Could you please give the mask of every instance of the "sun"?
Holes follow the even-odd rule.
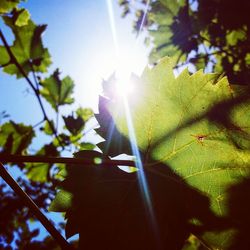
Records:
[[[126,96],[133,93],[135,91],[135,87],[132,81],[131,80],[131,74],[134,73],[135,69],[134,63],[135,61],[135,59],[126,55],[126,57],[124,56],[117,59],[117,64],[116,62],[117,68],[115,72],[116,77],[115,88],[115,92],[119,98],[119,96],[121,96],[125,97]],[[142,62],[138,61],[137,61],[138,64]]]

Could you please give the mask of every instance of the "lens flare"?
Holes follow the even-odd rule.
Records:
[[[151,196],[148,184],[141,159],[140,152],[138,147],[131,114],[129,106],[127,99],[127,95],[133,91],[133,86],[130,81],[130,76],[131,76],[133,61],[134,63],[133,57],[129,58],[128,56],[124,57],[121,57],[117,36],[115,24],[114,19],[114,15],[113,8],[111,0],[106,0],[107,2],[108,10],[114,45],[116,51],[117,59],[117,74],[116,72],[117,81],[116,85],[118,95],[120,95],[122,99],[124,107],[127,124],[129,134],[129,138],[133,154],[136,158],[136,167],[140,170],[136,172],[138,176],[139,184],[141,193],[144,201],[145,209],[148,215],[152,229],[158,244],[160,244],[158,236],[159,236],[158,231],[157,225],[152,203]],[[143,25],[149,5],[150,0],[148,0],[141,25],[137,35],[137,38],[142,29]],[[134,55],[135,45],[131,50],[130,55]]]

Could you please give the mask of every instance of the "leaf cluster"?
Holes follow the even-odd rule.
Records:
[[[70,76],[62,77],[59,69],[51,70],[50,68],[52,60],[48,48],[46,48],[43,42],[42,36],[48,25],[37,25],[32,21],[28,10],[18,7],[22,0],[2,0],[0,3],[0,17],[5,27],[11,30],[13,37],[12,41],[8,43],[3,31],[4,30],[0,30],[0,68],[6,73],[20,78],[27,83],[34,95],[34,102],[37,101],[41,111],[41,120],[36,124],[29,124],[29,120],[22,123],[14,122],[5,110],[1,114],[0,133],[0,156],[17,155],[27,155],[32,154],[36,156],[47,156],[59,157],[69,152],[87,149],[93,149],[95,145],[84,140],[86,125],[93,116],[93,110],[81,107],[75,108],[71,107],[71,111],[67,114],[62,115],[60,110],[62,106],[74,104],[74,100],[73,96],[74,82]],[[24,205],[20,198],[15,196],[1,180],[0,186],[1,198],[0,197],[1,223],[0,241],[2,242],[0,248],[15,246],[19,249],[25,249],[29,244],[32,249],[41,249],[37,247],[38,241],[31,247],[30,241],[39,234],[39,227],[33,231],[29,228],[30,221],[34,220],[32,214]],[[58,181],[58,171],[65,166],[62,164],[36,163],[18,164],[11,164],[10,167],[17,171],[18,181],[23,190],[35,201],[39,208],[46,211],[51,200],[55,194],[55,185]],[[45,241],[44,248],[47,244],[47,250],[58,245],[49,238]],[[40,137],[46,137],[46,143],[39,143]],[[51,110],[46,109],[45,102],[51,106]],[[38,138],[37,146],[34,150],[34,142]]]
[[[146,11],[147,1],[121,1],[119,2],[123,10],[123,15],[125,16],[130,13],[135,14],[134,23],[134,28],[138,33],[141,26],[148,30],[146,41],[152,47],[150,55],[150,60],[152,64],[164,56],[175,56],[179,66],[189,63],[194,65],[196,69],[206,68],[212,72],[217,72],[226,74],[231,84],[249,84],[250,68],[250,63],[249,59],[250,51],[249,31],[250,25],[248,10],[250,6],[249,0],[245,0],[238,3],[232,0],[211,0],[178,1],[170,0],[156,0],[151,2],[149,7]]]

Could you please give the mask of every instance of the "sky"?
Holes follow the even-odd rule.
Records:
[[[50,72],[57,68],[62,72],[62,76],[69,75],[75,82],[74,96],[76,101],[75,106],[91,107],[97,113],[98,96],[101,92],[101,82],[115,71],[117,59],[114,41],[111,28],[107,0],[52,0],[29,0],[22,6],[29,10],[32,18],[36,24],[47,24],[48,26],[43,36],[44,45],[48,47],[54,64],[50,67]],[[16,80],[14,76],[10,76],[0,71],[0,88],[1,92],[0,107],[0,111],[5,110],[10,114],[12,119],[18,122],[27,121],[25,114],[29,116],[30,123],[34,124],[42,119],[42,115],[32,93],[28,89],[27,83],[22,80]],[[116,0],[111,0],[113,7],[117,42],[120,49],[121,58],[123,66],[129,65],[132,71],[140,75],[147,62],[147,56],[148,52],[143,43],[143,35],[136,41],[136,36],[132,31],[132,20],[128,18],[121,18],[121,9],[118,5]],[[3,29],[11,45],[12,40],[12,36],[8,29]],[[133,55],[131,55],[131,48],[133,48]],[[130,59],[126,58],[123,60],[124,55]]]
[[[136,41],[136,34],[132,33],[132,22],[131,18],[121,18],[121,9],[118,5],[116,0],[111,0],[113,9],[113,33],[116,33],[115,40],[112,31],[108,7],[108,0],[29,0],[21,5],[28,9],[31,15],[32,20],[37,24],[48,24],[47,28],[43,36],[44,45],[48,48],[52,57],[53,63],[49,70],[49,74],[58,67],[64,76],[69,75],[75,82],[74,96],[75,100],[75,106],[90,107],[97,113],[98,95],[101,94],[101,86],[102,80],[107,78],[119,67],[118,62],[125,68],[128,66],[130,70],[140,75],[147,62],[147,57],[148,51],[143,42],[144,39],[142,34]],[[43,117],[35,96],[29,88],[27,82],[22,79],[17,80],[14,76],[10,76],[4,73],[0,69],[0,112],[4,110],[12,116],[9,118],[17,122],[23,122],[26,124],[33,125],[42,120]],[[13,41],[13,36],[10,31],[0,21],[0,26],[7,38],[9,44],[11,45]],[[53,115],[50,106],[44,102],[47,111],[50,117]],[[54,220],[60,220],[61,218],[52,213],[49,217]],[[35,141],[41,144],[42,139],[37,138]],[[63,111],[72,110],[70,106]],[[42,235],[46,234],[44,229],[42,229]]]

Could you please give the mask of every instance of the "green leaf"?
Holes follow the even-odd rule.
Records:
[[[22,8],[22,9],[17,10],[15,14],[16,16],[16,18],[15,25],[19,27],[26,25],[28,25],[29,19],[30,19],[30,15],[28,11],[26,9]]]
[[[170,181],[167,172],[171,170],[177,175],[173,178],[181,177],[185,183],[210,199],[210,206],[200,207],[199,213],[208,214],[201,218],[194,212],[197,199],[193,199],[192,204],[187,201],[188,206],[192,207],[194,215],[202,223],[203,229],[198,235],[213,248],[228,249],[230,245],[241,233],[241,227],[235,226],[235,219],[240,224],[245,224],[244,216],[236,216],[237,206],[244,206],[244,202],[240,204],[231,204],[232,200],[237,200],[243,190],[235,187],[241,187],[249,176],[250,146],[250,120],[248,116],[250,112],[250,103],[249,89],[242,87],[231,87],[226,78],[218,79],[218,74],[205,74],[200,71],[190,76],[186,69],[175,79],[171,59],[165,58],[153,69],[146,68],[136,87],[138,92],[127,97],[131,116],[127,117],[122,100],[118,98],[104,102],[116,124],[116,128],[127,140],[131,139],[127,121],[131,119],[137,140],[137,145],[142,155],[144,166],[147,171],[158,172],[157,166],[164,163],[166,173],[162,172],[157,173],[166,177],[165,182]],[[119,140],[115,133],[108,138],[108,129],[107,125],[102,126],[102,120],[99,119],[100,125],[106,132],[105,138],[107,142]],[[219,220],[212,225],[214,219],[209,219],[209,214],[216,218],[222,218],[228,220],[228,226],[222,229]],[[194,227],[198,227],[195,223],[191,223]],[[240,191],[232,193],[235,189]],[[248,212],[243,215],[248,216]]]
[[[50,56],[48,50],[44,47],[42,43],[41,36],[45,29],[46,29],[46,25],[36,26],[31,20],[27,20],[29,14],[24,10],[21,14],[20,19],[13,15],[12,17],[6,16],[3,17],[5,24],[10,27],[15,37],[14,43],[10,48],[12,52],[16,59],[23,69],[27,76],[31,71],[40,72],[46,72],[48,67],[51,63]],[[7,74],[16,75],[18,79],[23,76],[17,68],[13,62],[12,62],[4,67],[4,72],[9,73]],[[3,65],[11,60],[10,59],[5,58]],[[4,46],[0,46],[0,50],[5,50]],[[20,27],[15,24],[18,22],[18,25],[22,25]],[[6,57],[6,52],[4,52],[5,56]]]
[[[149,13],[149,18],[153,25],[153,26],[149,28],[149,34],[153,45],[152,49],[150,53],[150,63],[155,63],[161,58],[165,56],[174,56],[178,57],[181,52],[176,45],[172,40],[175,33],[180,34],[184,33],[178,31],[173,33],[172,26],[177,15],[179,10],[185,5],[185,1],[162,0],[160,1],[156,1],[151,4],[151,9]],[[185,57],[180,56],[179,61],[185,60]]]
[[[60,147],[61,145],[62,144],[66,146],[71,144],[71,137],[68,135],[64,133],[61,133],[57,135],[57,138],[54,138],[53,143],[53,145],[57,146],[55,147]],[[60,143],[58,142],[60,141]],[[58,140],[59,138],[59,141]]]
[[[27,163],[25,166],[25,171],[27,178],[28,178],[33,181],[40,182],[47,182],[49,179],[50,181],[50,170],[53,165],[54,164],[40,163]],[[35,154],[38,156],[50,156],[55,157],[59,156],[59,152],[58,152],[56,147],[51,143],[52,144],[46,144]]]
[[[68,76],[64,78],[61,80],[59,76],[60,74],[59,70],[57,68],[51,76],[42,81],[41,83],[43,87],[40,92],[43,97],[48,101],[53,108],[57,111],[59,106],[73,103],[74,100],[72,96],[71,96],[73,92],[74,84],[73,80]]]
[[[0,3],[0,14],[4,14],[11,11],[13,8],[17,7],[17,5],[22,1],[20,0],[1,0]]]
[[[80,150],[94,150],[95,147],[97,147],[93,144],[91,143],[84,142],[80,143]]]
[[[246,31],[242,29],[237,29],[239,30],[235,30],[227,33],[229,34],[226,35],[226,39],[229,46],[234,46],[241,41],[244,41],[245,40],[247,36],[246,35]]]
[[[49,135],[53,135],[54,133],[52,129],[51,130],[51,125],[54,129],[54,131],[56,130],[55,127],[53,120],[50,120],[50,124],[48,121],[45,121],[44,127],[42,128],[42,132],[43,130],[45,134]]]
[[[3,66],[10,63],[10,59],[8,53],[4,47],[0,46],[0,55],[1,53],[0,61],[0,65]]]
[[[27,126],[23,124],[22,123],[18,124],[12,121],[11,121],[4,124],[0,127],[0,146],[2,149],[2,153],[15,154],[25,154],[26,151],[32,140],[35,135],[32,127],[31,126]]]
[[[49,209],[49,211],[60,212],[64,212],[69,209],[71,208],[72,204],[73,195],[71,193],[64,190],[60,190],[56,195],[55,199],[51,202]]]
[[[184,248],[183,246],[182,250],[197,250],[201,248],[202,248],[202,244],[194,235],[190,235],[190,236],[185,243]]]
[[[84,122],[86,122],[91,118],[92,118],[94,114],[92,109],[90,108],[83,108],[79,107],[76,111],[76,114],[84,120]]]

